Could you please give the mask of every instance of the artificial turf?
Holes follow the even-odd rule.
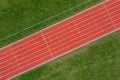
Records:
[[[115,32],[110,35],[103,38],[83,47],[73,51],[66,55],[54,60],[53,61],[43,65],[30,71],[23,74],[12,79],[10,80],[120,80],[120,45],[120,31],[116,31],[118,32]]]
[[[100,2],[105,1],[103,0],[90,0],[92,1],[84,0],[0,0],[0,48],[9,44],[25,37],[33,33],[49,26],[53,24],[79,12]],[[40,24],[36,25],[36,24],[40,22],[41,22]],[[61,14],[59,13],[63,12],[65,13]],[[52,18],[50,18],[52,16],[56,16]],[[28,29],[25,29],[29,27],[32,27]],[[67,12],[64,12],[65,10]],[[61,15],[56,15],[59,14],[60,14]],[[75,9],[70,9],[73,8]],[[50,19],[48,19],[49,17]],[[82,4],[83,3],[85,4]],[[76,6],[78,7],[75,7]]]

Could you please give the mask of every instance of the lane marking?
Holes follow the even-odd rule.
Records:
[[[106,19],[96,24],[91,26],[91,27],[89,27],[82,30],[80,32],[84,31],[93,27],[93,26],[103,23],[104,21],[107,21],[108,19]],[[24,55],[26,53],[33,50],[39,47],[39,46],[36,47],[30,50],[28,50],[28,51],[16,56],[21,56],[21,55]],[[11,55],[8,55],[0,59],[3,59]],[[70,31],[70,32],[63,34],[63,37],[64,35],[67,34],[73,31]],[[90,22],[90,23],[94,23],[94,21]],[[41,50],[45,49],[45,48],[41,48]],[[114,20],[114,22],[117,21],[118,19],[117,20]],[[59,43],[61,40],[59,40]],[[77,30],[78,28],[76,28]],[[53,43],[52,45],[54,45]],[[10,60],[9,58],[8,60]],[[114,17],[114,16],[113,16]],[[101,18],[101,17],[100,18]],[[96,20],[95,21],[96,21]],[[87,26],[87,25],[86,25]],[[75,29],[74,29],[75,30]],[[60,38],[60,37],[59,37]],[[62,39],[63,40],[63,39]],[[41,45],[40,45],[41,46]],[[12,55],[12,54],[11,54]]]
[[[40,56],[42,54],[38,55],[37,55],[32,58],[25,61],[25,62],[19,64],[22,64],[26,62],[35,58],[36,57]],[[91,32],[92,32],[100,28],[102,27],[100,27],[98,28],[97,28],[94,30],[90,31],[90,32],[85,34],[85,35],[90,33]],[[66,47],[64,48],[59,50],[53,53],[54,55],[56,52],[60,52],[59,51],[64,49],[68,47]],[[87,39],[86,37],[85,39],[81,39],[79,42],[83,41],[83,40]],[[75,38],[73,39],[75,39],[79,38],[77,37]],[[108,25],[108,24],[105,24],[105,26]],[[96,35],[94,34],[90,36]],[[71,42],[73,40],[68,41]],[[82,34],[80,37],[83,36]],[[78,43],[78,42],[74,42],[77,43]],[[42,53],[43,54],[46,52]],[[110,24],[112,23],[108,23]],[[111,26],[110,28],[112,28]],[[107,29],[109,29],[108,27]],[[103,27],[104,27],[104,26],[103,25]],[[103,29],[103,31],[104,31],[104,30]],[[99,32],[98,31],[98,33],[99,33]],[[97,34],[97,33],[96,32],[96,34]],[[88,37],[89,37],[89,36],[88,35]],[[74,44],[73,43],[73,45],[74,45]],[[70,47],[70,46],[69,45],[69,47]],[[34,53],[35,53],[35,52],[34,51]]]
[[[63,20],[56,23],[45,28],[39,31],[37,31],[37,32],[30,35],[17,41],[10,44],[4,47],[0,48],[0,50],[1,50],[14,44],[16,44],[16,43],[25,39],[38,33],[41,31],[47,30],[47,29],[51,28],[51,27],[61,23],[69,19],[81,14],[91,9],[100,5],[105,2],[107,2],[107,0],[104,1],[97,5],[91,7],[82,11],[77,13],[74,15]]]
[[[27,42],[33,41],[34,39]],[[25,44],[22,44],[22,46]],[[7,51],[3,53],[6,53]],[[14,50],[15,48],[13,48]],[[0,54],[1,56],[2,54]],[[94,16],[91,16],[94,17]],[[37,38],[34,38],[37,39]],[[20,46],[17,46],[20,47]],[[22,50],[20,49],[20,50]],[[112,9],[112,8],[111,8]],[[117,11],[117,10],[116,11]],[[114,11],[115,12],[115,11]],[[113,13],[113,12],[112,13]],[[114,17],[114,16],[113,16]],[[64,31],[64,30],[63,30]],[[38,38],[39,38],[39,37]],[[17,48],[17,47],[16,48]],[[27,47],[26,47],[27,48]],[[24,49],[24,48],[23,48]],[[19,50],[18,50],[19,51]]]
[[[20,68],[21,68],[18,60],[14,52],[10,46],[10,49],[12,53],[14,60],[15,58],[16,65]],[[11,63],[12,63],[12,62],[11,61]],[[1,73],[1,72],[0,71],[0,73]]]
[[[51,56],[54,58],[53,54],[51,50],[45,37],[43,33],[41,31],[41,35],[42,35],[46,45],[47,45],[48,50]]]
[[[30,69],[31,70],[37,67],[39,67],[39,66],[51,61],[60,57],[72,51],[84,46],[91,43],[92,42],[102,38],[116,31],[120,30],[120,28],[118,29],[117,29],[102,36],[97,38],[97,39],[92,40],[89,42],[88,42],[83,45],[76,48],[68,51],[63,54],[61,54],[61,55],[51,59],[52,60],[48,60],[48,61],[36,66],[35,67]],[[9,73],[3,76],[2,77],[6,76],[7,75],[11,73]],[[29,71],[30,70],[26,70],[25,72]],[[18,75],[25,73],[23,72]],[[15,72],[15,71],[11,71],[14,72]],[[44,58],[46,58],[45,56]],[[15,70],[17,71],[19,70]],[[47,57],[48,57],[48,56],[47,55]],[[30,65],[30,64],[29,63],[29,65]],[[28,66],[28,65],[27,64],[27,66]],[[25,66],[24,65],[24,67],[25,67]],[[14,77],[14,76],[13,75],[13,77]],[[1,77],[0,76],[0,78],[1,78]],[[11,79],[12,79],[12,78],[11,77]]]
[[[88,0],[84,2],[73,7],[66,10],[62,12],[60,12],[57,14],[53,16],[43,20],[43,21],[37,23],[31,26],[24,29],[13,34],[8,36],[8,37],[5,38],[0,40],[0,42],[10,38],[22,32],[24,32],[24,31],[32,28],[43,23],[52,19],[63,14],[65,14],[65,13],[74,9],[81,6],[82,5],[83,5],[93,0]],[[48,28],[47,27],[47,29],[48,29]]]

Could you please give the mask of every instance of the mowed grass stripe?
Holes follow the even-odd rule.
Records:
[[[43,65],[42,66],[25,73],[10,80],[119,80],[120,78],[119,74],[120,72],[120,53],[119,55],[120,49],[120,30],[118,31],[113,33],[92,43],[87,45],[83,47],[73,51],[66,55],[54,60],[54,61],[48,63]]]
[[[18,40],[23,38],[27,36],[51,25],[62,20],[75,14],[79,12],[96,4],[105,0],[92,0],[84,5],[81,5],[81,6],[67,12],[66,13],[51,19],[41,24],[29,29],[22,32],[9,38],[5,38],[8,37],[10,35],[11,35],[28,27],[44,20],[59,13],[71,8],[75,6],[85,2],[89,0],[55,0],[51,1],[47,0],[29,0],[11,0],[13,1],[7,0],[0,0],[0,32],[1,32],[0,36],[0,40],[3,40],[1,41],[0,42],[0,48]]]

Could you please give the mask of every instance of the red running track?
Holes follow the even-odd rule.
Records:
[[[103,36],[119,29],[120,29],[120,0],[110,0],[108,1],[103,3],[97,6],[82,13],[76,15],[59,23],[48,28],[44,30],[38,32],[26,38],[19,41],[4,48],[0,50],[0,80],[6,80],[12,77],[17,75],[34,68],[40,65],[56,58],[67,53],[68,52],[80,47],[86,44]]]

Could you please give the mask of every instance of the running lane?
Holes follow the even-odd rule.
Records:
[[[105,35],[120,28],[120,0],[110,0],[97,6],[93,8],[82,13],[80,13],[70,18],[52,26],[46,30],[40,31],[28,37],[6,47],[0,50],[0,74],[0,80],[5,80],[19,74],[23,73],[23,72],[31,69],[49,61],[68,52],[73,50],[74,49],[82,46]]]
[[[113,23],[114,27],[118,28],[119,30],[120,26],[120,0],[110,0],[110,2],[109,3],[105,3],[105,5],[104,5],[107,11],[109,16],[111,19],[111,20]],[[115,3],[109,6],[108,5],[112,3]],[[114,13],[111,12],[114,11],[116,10],[116,12]],[[114,20],[116,20],[117,21],[113,22]],[[117,19],[119,20],[117,20],[115,19]],[[111,8],[112,8],[112,9],[111,10]],[[115,15],[116,15],[116,16],[115,17]]]

